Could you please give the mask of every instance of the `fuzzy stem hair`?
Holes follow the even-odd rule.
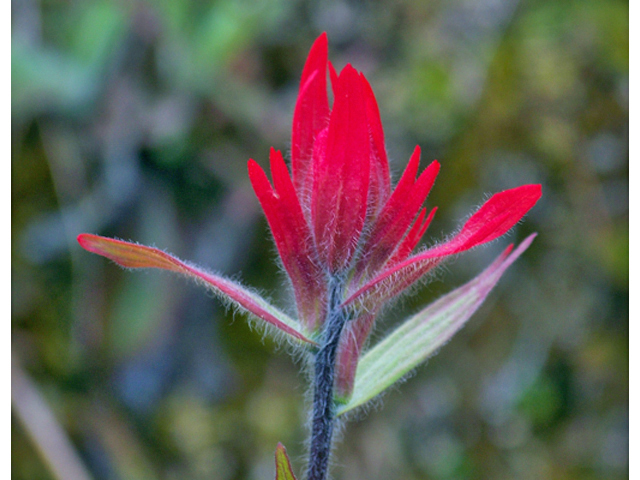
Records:
[[[324,324],[323,333],[320,347],[315,357],[314,372],[314,385],[311,432],[307,480],[325,480],[327,477],[335,423],[336,419],[334,395],[335,371],[338,346],[342,331],[349,317],[347,310],[340,306],[342,297],[344,283],[334,277],[329,290],[329,306]]]

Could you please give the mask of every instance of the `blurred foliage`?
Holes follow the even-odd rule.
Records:
[[[443,169],[428,204],[441,206],[429,234],[432,242],[456,228],[486,194],[525,183],[542,182],[544,198],[510,237],[512,242],[539,231],[535,244],[508,272],[498,290],[463,332],[368,416],[350,421],[336,450],[336,479],[628,479],[628,29],[628,2],[612,0],[299,1],[234,0],[88,1],[23,0],[12,2],[12,344],[17,369],[32,379],[94,479],[273,479],[275,444],[284,442],[298,472],[303,462],[305,430],[304,386],[307,380],[283,350],[228,312],[197,287],[160,272],[129,273],[79,249],[74,237],[84,231],[149,243],[256,285],[286,305],[270,237],[246,176],[246,160],[253,158],[265,165],[269,146],[288,150],[289,128],[301,69],[310,44],[321,31],[329,32],[330,55],[337,68],[349,61],[367,74],[379,100],[394,174],[401,172],[415,144],[421,144],[425,163],[438,157]],[[506,245],[504,241],[452,261],[430,285],[398,305],[379,326],[381,334],[405,314],[475,275]],[[42,451],[44,439],[31,432],[14,409],[12,433],[12,479],[55,479]]]

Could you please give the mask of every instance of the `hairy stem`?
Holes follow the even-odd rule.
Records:
[[[334,388],[335,364],[340,336],[347,319],[347,315],[343,308],[339,308],[342,290],[342,285],[338,284],[330,289],[329,310],[325,319],[322,342],[315,359],[314,374],[314,389],[311,438],[307,476],[307,480],[325,480],[327,476],[335,418],[335,405],[333,396]]]

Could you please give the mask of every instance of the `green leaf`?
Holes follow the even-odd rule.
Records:
[[[284,446],[280,443],[278,443],[275,455],[276,469],[276,480],[297,480],[293,473],[291,465]]]
[[[529,246],[536,235],[532,234],[523,241],[516,250],[511,253],[512,245],[508,248],[481,274],[466,284],[441,298],[410,318],[362,357],[357,368],[353,393],[349,401],[338,409],[338,415],[343,414],[369,401],[400,379],[428,358],[438,349],[450,340],[480,306],[505,271]]]

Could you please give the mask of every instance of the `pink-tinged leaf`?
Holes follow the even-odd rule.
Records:
[[[528,248],[536,234],[527,237],[511,254],[512,246],[506,249],[485,271],[468,283],[441,298],[403,323],[393,332],[364,355],[358,364],[353,393],[348,403],[340,407],[337,414],[343,414],[369,401],[399,380],[427,359],[448,341],[467,321],[480,306],[508,267]]]
[[[315,343],[304,334],[300,325],[296,321],[285,314],[258,295],[235,282],[226,278],[206,272],[182,261],[156,248],[90,234],[80,234],[77,241],[85,250],[105,257],[126,268],[155,268],[167,270],[187,276],[209,287],[221,298],[262,320],[278,328],[296,339],[313,344]]]
[[[327,90],[326,72],[328,59],[328,42],[326,33],[322,33],[316,40],[311,48],[303,70],[300,86],[300,91],[294,111],[292,131],[292,144],[291,148],[293,181],[297,192],[302,195],[310,175],[311,159],[314,141],[319,131],[327,126],[329,119],[329,108]]]
[[[271,168],[275,189],[271,185],[261,167],[253,160],[249,161],[248,167],[250,180],[266,216],[282,261],[292,283],[299,316],[309,331],[315,331],[324,317],[325,285],[322,272],[315,260],[317,256],[311,239],[312,234],[304,217],[300,203],[281,153],[272,149],[270,157]]]
[[[284,446],[280,443],[278,443],[275,456],[276,470],[276,480],[297,480],[293,472],[290,461],[287,454]]]
[[[339,403],[346,403],[352,394],[357,365],[363,348],[372,329],[377,315],[374,313],[366,313],[355,319],[350,321],[345,325],[345,329],[341,337],[338,352],[338,356],[336,364],[335,399]]]
[[[311,214],[318,251],[321,261],[330,271],[335,272],[346,267],[354,251],[361,233],[366,215],[370,160],[370,142],[366,114],[366,102],[359,73],[348,64],[340,74],[336,87],[336,95],[327,134],[326,155],[313,165],[314,183],[312,197]]]
[[[541,185],[526,185],[501,192],[494,195],[467,221],[458,234],[449,241],[411,257],[383,271],[378,275],[350,296],[343,304],[346,305],[355,302],[366,302],[369,297],[377,297],[381,301],[391,298],[390,294],[395,295],[409,287],[423,275],[429,271],[445,257],[463,252],[476,246],[492,241],[508,231],[534,206],[541,196]],[[381,292],[385,292],[383,298]]]
[[[369,83],[363,75],[361,76],[367,107],[367,118],[371,140],[371,164],[369,194],[370,215],[374,216],[378,214],[380,210],[390,195],[390,177],[388,160],[386,152],[383,129],[378,106],[374,93]]]
[[[420,158],[420,148],[416,147],[408,165],[396,188],[384,206],[363,249],[363,256],[358,265],[357,273],[365,272],[376,272],[389,258],[398,246],[425,200],[433,185],[441,165],[436,161],[432,162],[422,173],[419,178],[415,180]]]

